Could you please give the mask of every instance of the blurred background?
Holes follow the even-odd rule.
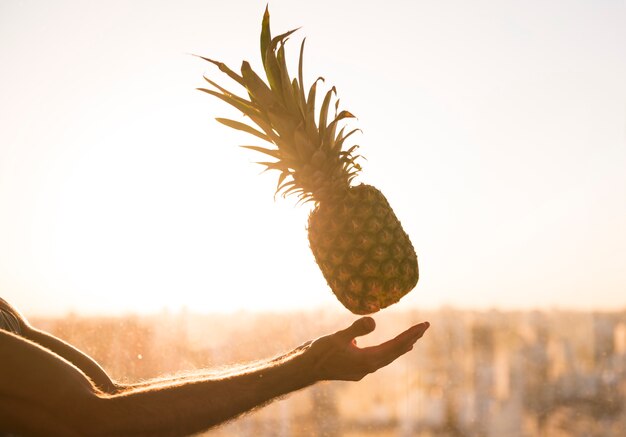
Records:
[[[419,254],[421,278],[417,288],[393,307],[376,315],[380,333],[368,341],[375,342],[425,318],[434,325],[418,348],[401,361],[358,384],[326,384],[304,391],[212,433],[216,435],[443,435],[618,435],[625,425],[626,361],[626,64],[626,7],[622,1],[392,1],[292,2],[281,0],[269,3],[274,35],[301,26],[287,46],[293,73],[300,40],[306,36],[305,85],[321,75],[338,89],[341,105],[359,118],[350,124],[364,131],[354,138],[366,160],[359,181],[378,186],[388,198]],[[0,248],[0,294],[37,323],[94,354],[115,377],[132,379],[271,356],[352,321],[330,292],[309,251],[305,226],[310,207],[297,207],[293,199],[272,199],[277,177],[253,163],[259,156],[235,146],[254,141],[217,123],[214,116],[241,117],[224,104],[197,91],[204,74],[237,92],[237,86],[192,53],[219,59],[237,70],[243,58],[259,71],[258,39],[265,2],[253,0],[213,1],[56,2],[7,0],[0,2]]]

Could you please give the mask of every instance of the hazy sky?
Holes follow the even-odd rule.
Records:
[[[272,200],[277,175],[260,175],[254,153],[235,146],[253,141],[214,122],[214,116],[239,116],[217,100],[194,90],[205,74],[231,85],[220,73],[188,53],[214,57],[237,69],[244,58],[259,68],[258,37],[265,2],[248,0],[212,1],[0,1],[0,294],[29,313],[150,311],[185,306],[195,310],[284,309],[337,304],[310,254],[305,230],[308,208],[294,207],[294,200]],[[419,306],[618,308],[626,306],[626,12],[625,1],[334,1],[298,2],[284,0],[269,2],[274,34],[302,25],[291,41],[291,57],[294,62],[301,38],[306,36],[305,83],[320,75],[338,88],[342,106],[357,115],[362,134],[356,138],[366,159],[360,181],[374,184],[386,194],[417,249],[421,273],[419,285],[398,305]]]

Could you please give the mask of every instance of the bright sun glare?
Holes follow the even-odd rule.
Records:
[[[227,311],[241,308],[280,310],[302,305],[306,300],[306,289],[293,289],[293,295],[283,294],[290,285],[280,278],[290,271],[302,278],[318,277],[308,250],[305,230],[306,210],[294,208],[293,202],[272,201],[275,180],[269,176],[258,177],[243,149],[229,155],[239,162],[223,163],[244,170],[233,170],[233,179],[224,184],[212,177],[210,168],[217,155],[207,147],[193,157],[175,158],[168,140],[150,141],[148,145],[129,148],[126,144],[134,132],[121,125],[112,127],[110,135],[94,140],[86,152],[77,147],[44,177],[47,189],[39,194],[32,215],[32,241],[37,265],[43,280],[57,291],[76,290],[83,294],[76,297],[76,305],[88,311],[115,311],[122,300],[124,308],[142,312],[152,312],[163,308],[176,309],[186,305],[204,311]],[[212,142],[233,145],[233,138],[213,138]],[[184,130],[186,126],[169,123],[173,135]],[[186,160],[195,161],[199,171],[190,177],[190,164]],[[268,258],[276,259],[275,270],[268,270]]]

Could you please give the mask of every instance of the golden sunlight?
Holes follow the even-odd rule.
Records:
[[[243,57],[258,69],[258,26],[263,7],[224,2],[219,20],[201,1],[184,6],[154,5],[149,18],[140,5],[79,6],[75,4],[13,6],[0,16],[0,93],[9,104],[0,108],[0,283],[5,297],[31,312],[145,312],[185,306],[201,310],[282,309],[337,305],[309,251],[306,230],[308,207],[295,207],[292,200],[272,202],[277,174],[260,175],[254,152],[237,148],[251,140],[216,123],[214,117],[241,117],[195,90],[209,66],[188,53],[212,56],[238,68]],[[364,134],[354,137],[365,157],[362,180],[383,190],[416,247],[422,273],[419,286],[400,303],[406,307],[461,306],[605,308],[624,304],[626,188],[624,133],[624,64],[613,15],[591,5],[568,11],[569,22],[551,10],[528,9],[528,16],[542,17],[522,39],[516,30],[529,24],[503,3],[492,12],[518,23],[507,26],[459,3],[457,16],[434,4],[406,4],[399,9],[364,8],[359,20],[344,20],[336,27],[334,17],[281,0],[274,4],[273,27],[284,30],[303,25],[294,40],[307,36],[304,82],[309,86],[319,74],[326,76],[326,86],[336,85],[344,108],[355,114]],[[351,16],[354,3],[334,4],[338,16]],[[582,29],[594,29],[585,45],[577,44]]]

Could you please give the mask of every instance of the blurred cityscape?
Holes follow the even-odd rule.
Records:
[[[291,395],[202,435],[209,436],[326,436],[331,437],[386,436],[539,436],[562,437],[623,436],[626,428],[626,310],[619,312],[589,313],[558,311],[509,312],[495,311],[467,311],[448,308],[435,311],[400,311],[388,309],[375,316],[378,326],[375,333],[359,341],[359,346],[376,344],[394,336],[412,324],[428,319],[432,327],[412,351],[387,367],[359,382],[325,382]],[[130,382],[206,367],[219,367],[276,356],[308,340],[342,329],[354,320],[353,316],[333,311],[281,313],[247,313],[200,315],[185,310],[176,313],[166,312],[157,315],[108,318],[90,318],[72,315],[59,319],[32,320],[33,324],[63,338],[95,357],[115,379]]]

